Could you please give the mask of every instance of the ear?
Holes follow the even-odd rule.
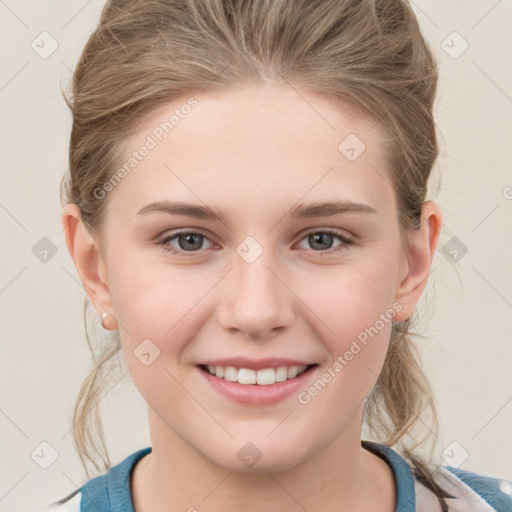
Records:
[[[69,203],[63,208],[61,220],[64,230],[67,247],[89,299],[101,318],[103,313],[107,313],[106,319],[102,321],[102,325],[109,330],[114,330],[118,328],[117,323],[113,315],[112,299],[108,286],[106,268],[100,251],[98,242],[90,233],[82,221],[79,207],[75,204]]]
[[[428,280],[431,265],[434,255],[442,225],[442,214],[437,204],[430,200],[422,204],[420,227],[416,230],[412,231],[407,234],[408,245],[401,276],[394,300],[402,305],[403,309],[394,316],[394,321],[404,321],[412,315]]]

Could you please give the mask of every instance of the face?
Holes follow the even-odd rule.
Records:
[[[408,317],[396,293],[409,268],[401,247],[396,202],[386,163],[385,136],[374,123],[327,99],[277,86],[250,86],[195,96],[184,109],[188,96],[152,113],[125,145],[125,163],[138,151],[130,171],[100,199],[108,202],[101,271],[108,288],[125,355],[134,382],[149,405],[152,443],[179,443],[206,460],[235,471],[271,471],[289,469],[342,440],[359,440],[363,403],[382,369],[393,322]],[[303,370],[307,371],[294,378],[268,385],[275,377],[280,380]],[[166,124],[175,108],[179,112],[171,129]],[[232,380],[259,379],[262,384],[243,384]],[[220,368],[218,377],[207,373],[207,365]],[[262,458],[251,468],[250,456]]]

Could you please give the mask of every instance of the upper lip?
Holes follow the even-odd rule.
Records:
[[[224,366],[222,367],[232,366],[238,368],[244,368],[256,370],[271,368],[276,368],[280,366],[298,366],[305,365],[309,366],[317,363],[311,363],[303,360],[284,358],[274,358],[252,359],[240,357],[236,358],[231,358],[213,359],[199,363],[199,365],[212,366]]]

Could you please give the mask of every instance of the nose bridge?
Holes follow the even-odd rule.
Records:
[[[226,329],[236,329],[242,331],[248,336],[254,337],[261,336],[274,329],[290,325],[293,320],[293,306],[290,292],[285,285],[275,274],[279,275],[279,266],[272,250],[261,247],[257,247],[253,240],[246,240],[238,246],[233,259],[233,269],[230,276],[228,289],[222,298],[221,322]]]

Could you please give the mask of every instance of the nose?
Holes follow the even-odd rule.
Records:
[[[294,294],[287,285],[283,273],[274,260],[266,256],[266,250],[254,261],[249,263],[237,254],[234,255],[234,267],[227,277],[218,309],[218,318],[223,328],[230,331],[243,333],[246,338],[257,339],[269,337],[271,333],[278,333],[292,325],[295,320],[294,305]]]

